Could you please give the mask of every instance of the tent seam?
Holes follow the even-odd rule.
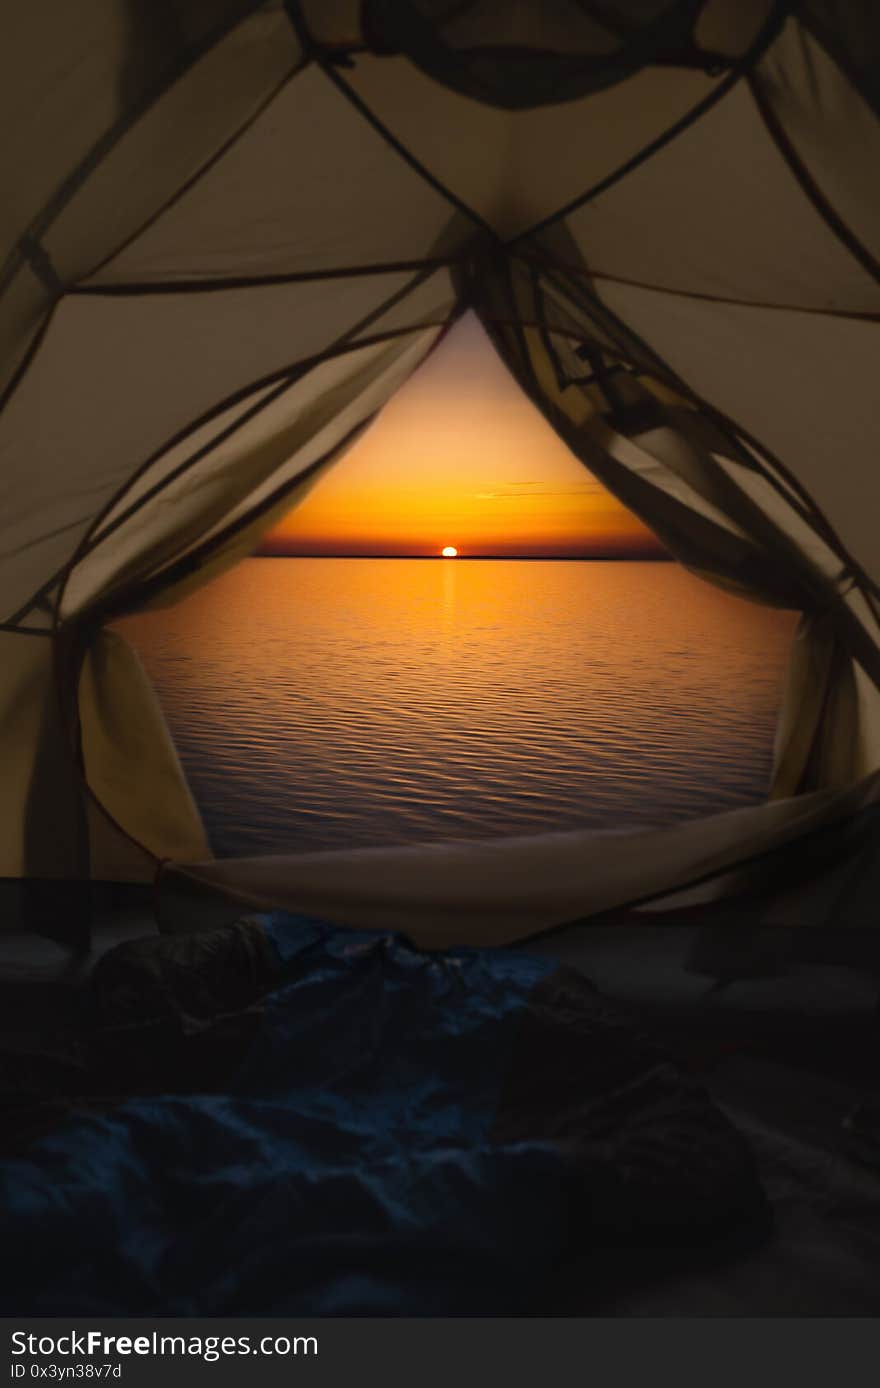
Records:
[[[812,207],[840,242],[875,282],[880,285],[880,263],[860,240],[833,207],[815,180],[791,141],[772,105],[752,72],[748,79],[749,90],[770,137]]]
[[[89,176],[125,135],[158,100],[167,91],[199,61],[240,24],[263,7],[265,0],[247,0],[233,17],[215,29],[187,51],[138,102],[98,138],[84,157],[62,180],[52,195],[22,232],[38,239],[54,222]],[[0,298],[25,263],[17,243],[0,272]]]
[[[268,110],[286,88],[310,63],[310,59],[306,58],[301,62],[296,63],[264,98],[242,123],[199,168],[184,181],[135,231],[130,234],[83,277],[87,281],[100,273],[135,243],[198,184],[253,127]],[[79,282],[69,287],[68,292],[78,292]]]
[[[665,147],[704,116],[746,76],[775,40],[801,0],[776,0],[774,7],[747,50],[710,92],[681,117],[629,159],[582,194],[575,197],[554,212],[504,242],[507,248],[517,246],[519,242],[536,235],[588,204]]]
[[[600,269],[588,270],[582,267],[559,263],[557,268],[583,279],[607,282],[646,291],[706,302],[762,311],[799,313],[823,317],[833,317],[851,321],[880,322],[880,310],[848,310],[765,302],[718,295],[655,284],[605,272]],[[542,266],[545,262],[531,254],[519,252],[519,259]]]
[[[361,278],[411,271],[443,269],[455,263],[457,258],[417,259],[392,262],[382,262],[360,266],[333,267],[325,270],[280,272],[249,276],[225,276],[160,280],[124,281],[93,284],[87,281],[70,287],[67,291],[70,296],[111,297],[174,294],[194,294],[315,282],[331,279]]]
[[[65,296],[82,292],[77,281],[67,284],[55,271],[50,259],[34,233],[36,218],[30,229],[22,233],[14,248],[21,258],[15,268],[0,270],[0,300],[21,269],[28,265],[52,294],[48,315],[33,339],[23,361],[0,396],[0,416],[15,391],[32,360],[48,328],[52,313]],[[205,174],[259,118],[289,82],[308,64],[308,59],[291,70],[264,100],[232,137],[145,222],[87,273],[86,280],[97,274],[132,244]],[[118,136],[93,167],[89,168],[58,209],[57,216],[112,149],[162,95],[167,89],[178,81],[215,45],[211,43],[201,52],[196,51],[191,61],[168,82]],[[219,35],[218,43],[251,13],[255,13],[265,1],[260,0]],[[51,270],[51,280],[47,280],[38,267],[46,263]],[[41,229],[47,231],[54,221],[54,217]],[[31,246],[42,254],[35,259]]]
[[[305,51],[312,56],[327,78],[410,168],[459,211],[482,230],[494,242],[500,243],[500,239],[490,224],[444,183],[399,140],[361,97],[340,75],[330,62],[324,49],[316,42],[307,25],[298,0],[284,0],[284,6],[293,28]]]

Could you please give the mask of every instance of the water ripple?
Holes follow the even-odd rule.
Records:
[[[758,801],[765,793],[782,678],[793,627],[792,614],[751,606],[705,585],[672,564],[484,561],[302,560],[250,560],[172,610],[140,615],[119,625],[138,648],[156,686],[217,852],[239,854],[561,829],[662,823]]]

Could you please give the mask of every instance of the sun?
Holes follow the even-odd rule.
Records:
[[[458,549],[450,545],[443,548],[441,552],[442,556],[448,558],[453,558],[458,556]]]

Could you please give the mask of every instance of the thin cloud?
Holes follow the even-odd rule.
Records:
[[[521,500],[528,499],[523,495],[522,487],[532,488],[527,497],[582,497],[594,495],[598,488],[589,482],[569,488],[562,489],[535,483],[517,483],[495,491],[474,493],[474,498],[481,500],[512,499]]]

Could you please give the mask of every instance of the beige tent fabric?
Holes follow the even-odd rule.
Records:
[[[696,573],[746,596],[803,611],[780,725],[773,803],[643,842],[563,837],[553,846],[423,851],[461,879],[437,917],[482,939],[511,938],[499,915],[543,925],[672,886],[874,803],[872,775],[880,763],[880,479],[874,381],[880,333],[880,210],[874,176],[880,133],[870,72],[880,45],[880,11],[850,0],[708,0],[687,33],[676,5],[652,28],[661,7],[603,0],[603,20],[572,0],[358,5],[351,0],[168,0],[159,13],[137,0],[87,0],[70,10],[42,0],[17,9],[4,62],[7,126],[24,132],[3,154],[5,263],[0,278],[0,510],[0,756],[0,871],[12,876],[145,878],[157,858],[204,859],[208,847],[156,703],[130,651],[100,630],[117,613],[174,600],[234,562],[354,439],[461,310],[475,308],[516,378],[588,467]],[[296,900],[311,868],[298,862],[199,868],[197,881],[267,881],[279,900]],[[347,910],[361,888],[383,920],[406,905],[393,880],[417,856],[382,859],[391,878],[353,876]],[[417,910],[431,939],[431,893],[445,890],[431,868]],[[522,854],[523,875],[503,884],[500,868]],[[505,44],[526,44],[530,64],[504,59]],[[429,27],[412,38],[412,7]]]
[[[814,212],[781,152],[766,135],[762,118],[748,87],[741,85],[678,138],[607,191],[570,215],[567,228],[594,275],[630,279],[664,290],[794,308],[830,308],[855,311],[880,308],[880,288]]]
[[[755,435],[771,452],[786,461],[838,530],[845,532],[854,556],[880,580],[880,556],[872,516],[864,509],[865,489],[873,486],[865,476],[865,459],[878,447],[878,420],[873,406],[877,324],[863,319],[841,318],[705,302],[658,292],[602,283],[602,299],[635,331],[641,335],[695,391]]]
[[[445,199],[402,161],[390,158],[387,144],[312,66],[288,83],[229,151],[95,277],[95,283],[162,282],[199,277],[312,273],[334,268],[421,259],[461,249],[472,226],[449,227],[454,215]]]
[[[515,237],[621,165],[645,144],[659,126],[680,117],[710,91],[713,84],[702,72],[645,69],[625,87],[612,87],[575,103],[514,112],[500,111],[446,89],[413,67],[405,58],[373,59],[366,57],[346,76],[357,93],[397,137],[458,196],[504,238]],[[561,157],[573,129],[601,132],[601,137],[582,140],[577,159]],[[421,113],[417,123],[411,118],[414,111]]]
[[[777,730],[773,791],[774,796],[792,796],[815,785],[844,786],[868,773],[877,763],[880,746],[880,701],[876,686],[856,660],[850,658],[837,635],[833,615],[827,612],[802,618],[793,645],[781,718]]]
[[[193,587],[202,586],[251,552],[265,531],[307,491],[324,468],[334,461],[437,339],[433,330],[381,349],[366,349],[318,368],[299,383],[308,403],[291,394],[286,430],[275,420],[267,427],[261,451],[243,439],[244,468],[238,455],[211,469],[206,486],[187,485],[178,503],[171,502],[173,528],[164,519],[168,493],[163,491],[157,517],[137,512],[137,547],[115,537],[109,555],[120,567],[108,570],[101,545],[79,566],[61,608],[79,613],[78,622],[93,623],[95,608],[110,612],[126,606],[125,591],[150,584],[157,604],[174,603]],[[79,713],[85,780],[99,808],[148,854],[137,877],[151,881],[157,862],[169,857],[181,862],[203,860],[211,851],[166,728],[160,706],[134,652],[119,634],[100,629],[90,644],[79,686]],[[91,868],[95,877],[126,880],[135,874],[119,852],[125,845],[97,818],[91,828]],[[151,520],[156,528],[152,547],[147,542]],[[192,548],[198,540],[198,564],[192,563]]]
[[[232,919],[243,910],[287,909],[365,928],[400,930],[428,949],[460,944],[501,945],[618,906],[632,895],[634,881],[645,896],[715,874],[757,854],[766,854],[880,804],[880,777],[876,774],[843,792],[821,792],[640,833],[560,833],[492,841],[456,842],[220,861],[195,865],[167,865],[160,880],[160,926],[171,931]],[[863,919],[848,924],[875,925],[872,903]],[[734,873],[724,883],[729,891],[737,884]],[[755,869],[746,867],[751,886]]]
[[[658,532],[680,560],[700,574],[757,601],[803,608],[809,615],[802,623],[791,666],[779,734],[771,795],[776,798],[827,786],[842,786],[870,773],[880,762],[880,667],[875,656],[880,632],[875,612],[847,580],[841,589],[836,553],[796,509],[796,496],[753,480],[736,437],[702,414],[699,399],[670,405],[671,392],[653,389],[653,378],[618,377],[616,384],[559,382],[564,359],[553,348],[553,332],[496,326],[506,295],[513,320],[542,315],[540,280],[515,267],[497,287],[483,277],[484,317],[517,378],[579,455],[614,493]],[[776,385],[758,349],[749,364],[725,362],[744,390],[766,391]],[[605,299],[581,296],[581,338],[588,341],[595,321],[602,325]],[[624,328],[616,353],[602,352],[638,365],[641,343],[629,342]],[[695,354],[706,339],[681,337]],[[648,361],[656,376],[665,363]],[[667,317],[657,319],[672,334]],[[684,379],[700,381],[694,369]]]
[[[162,24],[152,7],[115,0],[82,0],[74,6],[59,5],[55,0],[32,0],[5,15],[3,81],[0,85],[0,110],[4,130],[16,134],[3,142],[0,177],[4,192],[0,228],[0,287],[0,391],[8,383],[45,326],[45,316],[67,287],[92,271],[199,172],[301,65],[302,53],[280,4],[240,0],[186,0]]]
[[[874,258],[880,256],[880,210],[876,199],[865,195],[880,160],[880,125],[867,100],[816,38],[800,26],[791,25],[755,68],[751,81],[765,119],[774,119],[813,184],[816,195],[823,197],[863,246]],[[842,7],[854,13],[857,6]]]
[[[164,571],[185,562],[192,551],[223,542],[224,531],[235,528],[253,512],[270,504],[273,513],[286,510],[305,493],[299,479],[314,480],[316,467],[335,454],[343,441],[377,411],[435,343],[438,330],[429,327],[371,346],[351,349],[316,366],[243,425],[148,498],[142,496],[136,510],[124,514],[81,557],[64,590],[59,607],[62,620],[88,611],[93,605],[116,606],[115,591],[148,583],[158,592],[168,587]],[[260,534],[250,540],[252,548]]]
[[[114,533],[112,545],[98,546],[78,567],[62,602],[62,613],[77,612],[70,625],[93,626],[96,610],[106,614],[127,609],[126,592],[139,591],[141,607],[147,585],[159,604],[171,603],[224,571],[251,552],[265,532],[342,452],[436,341],[436,329],[378,348],[362,349],[316,368],[290,393],[286,421],[263,421],[264,438],[260,448],[244,437],[239,454],[214,460],[208,477],[194,486],[189,476],[180,498],[170,498],[171,525],[167,518],[168,489],[161,493],[154,510],[140,509],[128,544],[122,530]],[[119,634],[99,629],[90,643],[79,686],[80,735],[86,784],[104,815],[150,855],[137,877],[151,881],[157,862],[169,857],[182,862],[203,860],[211,851],[166,728],[161,708],[134,652]],[[119,852],[123,846],[102,820],[94,819],[91,829],[91,869],[96,878],[129,879],[135,875]],[[118,567],[108,570],[104,548]]]
[[[153,690],[135,653],[118,634],[104,630],[91,644],[79,684],[79,710],[86,780],[103,811],[117,824],[124,825],[126,834],[153,857],[144,861],[145,881],[153,878],[156,858],[176,857],[183,861],[198,860],[210,853],[208,842]],[[120,845],[94,821],[91,834],[91,870],[94,877],[114,880],[120,870],[112,851]]]
[[[56,310],[51,332],[29,372],[4,412],[0,442],[3,505],[0,509],[0,581],[5,615],[15,612],[45,577],[67,562],[106,505],[112,505],[134,474],[148,468],[154,483],[164,458],[193,420],[213,411],[231,394],[269,382],[277,386],[296,375],[301,365],[343,345],[363,322],[377,329],[385,304],[414,281],[411,273],[349,279],[333,287],[311,284],[224,290],[189,297],[171,294],[142,298],[70,297]],[[46,524],[46,496],[52,495],[52,524]],[[64,465],[63,484],[59,486],[59,460]],[[438,306],[441,322],[449,307]]]

